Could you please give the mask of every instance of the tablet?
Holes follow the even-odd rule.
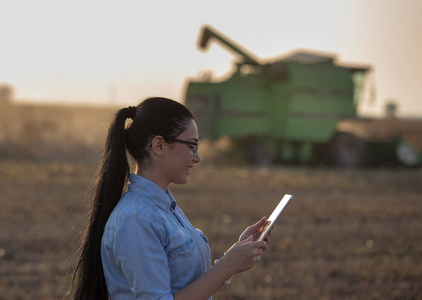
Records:
[[[262,241],[267,235],[271,230],[281,214],[287,205],[293,197],[292,195],[286,194],[284,196],[270,216],[267,220],[266,224],[263,228],[257,240],[258,241]]]

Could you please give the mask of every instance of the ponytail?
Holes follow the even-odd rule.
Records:
[[[125,137],[125,122],[127,118],[135,118],[137,107],[129,107],[118,111],[109,130],[99,176],[96,185],[92,206],[90,213],[90,221],[83,242],[78,263],[75,270],[73,280],[73,285],[75,289],[74,296],[74,300],[91,299],[108,299],[108,295],[102,266],[101,255],[101,241],[104,229],[108,218],[118,202],[122,194],[123,189],[127,181],[129,171],[129,167],[126,156]]]

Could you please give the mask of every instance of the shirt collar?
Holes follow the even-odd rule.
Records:
[[[175,199],[168,188],[165,193],[158,185],[148,179],[130,172],[129,177],[128,191],[137,193],[153,201],[156,205],[165,210],[169,212],[170,208],[174,209],[176,207],[176,203]]]

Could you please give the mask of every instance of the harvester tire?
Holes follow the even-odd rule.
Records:
[[[365,153],[365,145],[364,141],[355,135],[351,133],[347,132],[337,132],[333,139],[331,141],[328,148],[328,163],[333,166],[339,167],[352,168],[358,167],[363,165]]]
[[[258,166],[262,166],[262,167],[271,165],[273,161],[274,158],[271,152],[267,146],[261,143],[256,143],[250,145],[249,150],[249,161],[253,164]]]

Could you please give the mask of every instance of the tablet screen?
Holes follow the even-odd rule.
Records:
[[[273,227],[275,223],[289,202],[293,197],[292,195],[286,194],[284,196],[270,216],[267,221],[267,223],[264,227],[258,239],[256,240],[260,241],[263,240]]]

